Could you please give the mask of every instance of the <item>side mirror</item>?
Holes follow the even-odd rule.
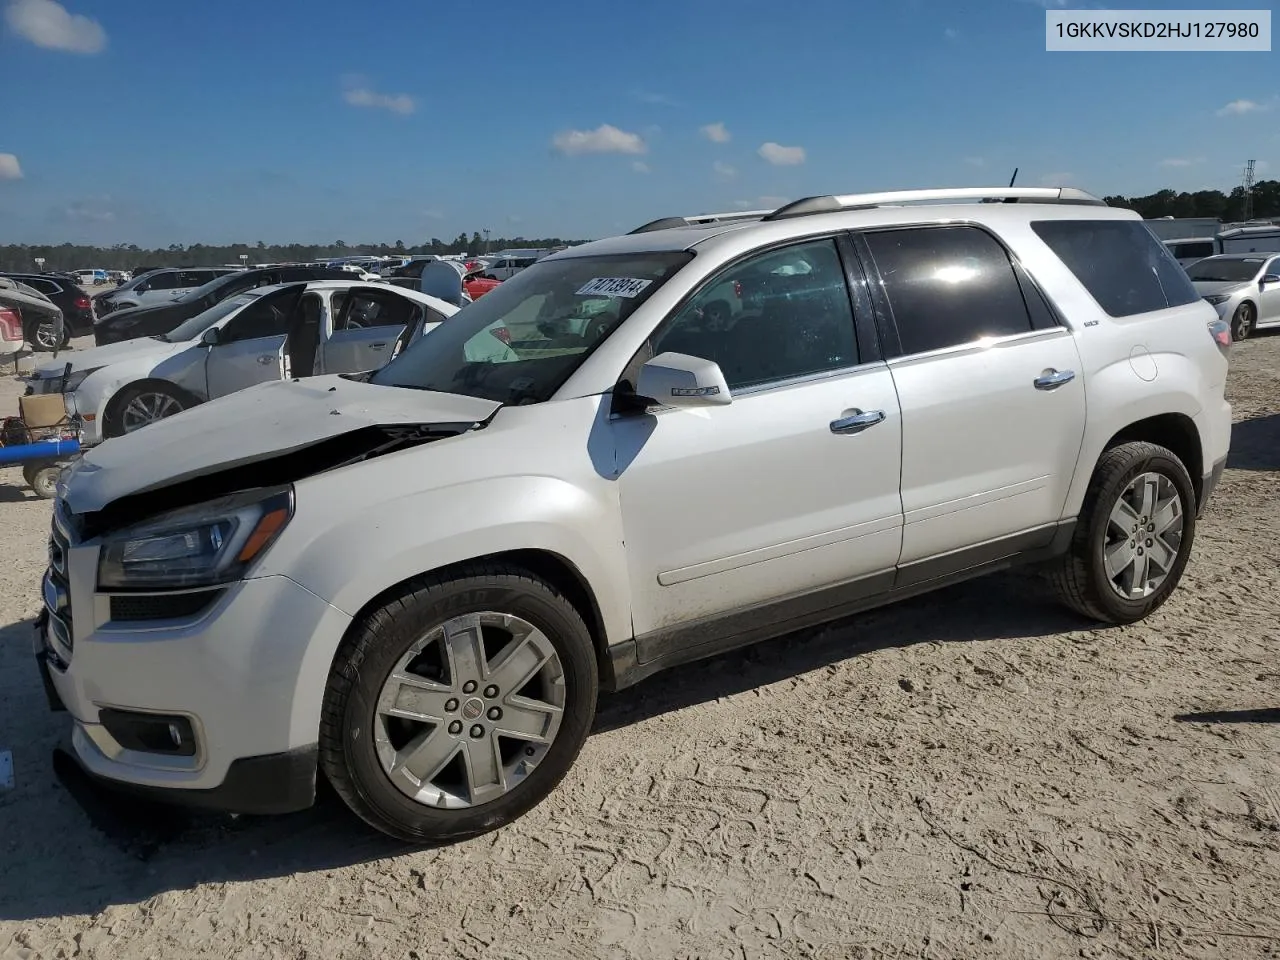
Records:
[[[642,366],[635,391],[638,396],[663,406],[682,407],[702,407],[728,404],[733,401],[725,377],[716,362],[684,354],[667,352],[653,358]]]
[[[203,331],[200,338],[200,343],[205,346],[214,346],[218,344],[220,339],[220,328],[214,327],[210,327]]]
[[[1260,285],[1273,284],[1280,283],[1280,274],[1268,273],[1263,276],[1260,281]]]

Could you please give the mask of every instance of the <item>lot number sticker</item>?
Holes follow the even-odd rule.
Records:
[[[594,278],[576,291],[576,295],[583,296],[601,296],[631,298],[638,296],[652,281],[648,279],[640,279],[616,277],[614,278]]]

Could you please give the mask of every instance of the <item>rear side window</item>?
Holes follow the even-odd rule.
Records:
[[[1180,258],[1205,258],[1214,254],[1214,246],[1212,242],[1198,242],[1177,244],[1172,247],[1175,257]]]
[[[910,355],[965,344],[986,337],[997,337],[1030,332],[1034,328],[1014,270],[1005,249],[985,231],[970,226],[945,226],[878,231],[865,234],[893,314],[904,354]]]
[[[155,290],[176,289],[178,276],[176,272],[170,271],[165,272],[154,274],[146,279],[146,284],[149,290]]]
[[[1165,245],[1158,240],[1143,222],[1119,220],[1092,221],[1080,220],[1033,221],[1031,227],[1085,287],[1102,309],[1113,317],[1126,317],[1196,302],[1199,298],[1188,276]]]

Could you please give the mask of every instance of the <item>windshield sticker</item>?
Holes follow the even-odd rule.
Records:
[[[599,296],[633,298],[639,295],[652,281],[648,279],[641,279],[617,277],[611,278],[593,278],[574,293],[580,296]]]

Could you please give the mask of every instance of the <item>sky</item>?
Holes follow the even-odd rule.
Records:
[[[320,0],[60,0],[0,0],[0,243],[244,243],[420,242],[488,229],[492,235],[584,239],[617,234],[656,217],[778,205],[801,196],[916,187],[1006,185],[1015,166],[1020,185],[1076,185],[1102,196],[1238,186],[1245,160],[1256,159],[1259,179],[1280,176],[1280,53],[1109,53],[1045,52],[1045,9],[1068,6],[1066,0],[816,0],[789,6],[773,0],[503,0],[366,4]],[[1158,8],[1227,9],[1248,4],[1162,1]]]

